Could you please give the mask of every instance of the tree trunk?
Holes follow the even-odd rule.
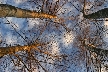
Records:
[[[91,19],[95,19],[104,18],[108,18],[108,8],[106,8],[101,10],[100,10],[94,13],[88,15],[84,15],[84,18]]]
[[[19,51],[28,51],[29,52],[33,49],[41,53],[54,57],[60,57],[58,56],[53,55],[46,51],[44,51],[38,48],[40,46],[42,46],[42,44],[36,43],[34,44],[26,45],[22,46],[18,46],[4,47],[0,47],[0,55],[1,59],[4,55],[11,54],[13,54]]]
[[[57,16],[49,14],[38,12],[29,10],[23,9],[9,5],[5,4],[0,4],[0,17],[11,17],[24,18],[51,18],[49,19],[53,18],[57,18]]]
[[[21,46],[17,46],[5,47],[0,47],[0,57],[5,56],[3,55],[11,54],[15,53],[19,51],[25,51],[23,50],[31,51],[29,50],[34,49],[38,51],[39,51],[39,49],[35,47],[39,46],[39,44],[32,44],[30,45]]]

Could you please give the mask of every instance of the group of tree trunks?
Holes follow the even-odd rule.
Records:
[[[47,18],[52,19],[53,18],[57,18],[57,16],[55,15],[48,14],[34,11],[23,9],[10,5],[6,4],[0,4],[0,17],[10,17],[25,18]],[[35,46],[36,45],[32,45],[28,46],[17,46],[9,47],[3,48],[5,47],[0,47],[0,56],[5,56],[3,55],[14,53],[21,50],[21,51],[24,50],[32,49],[30,48]],[[108,17],[108,8],[107,8],[100,10],[94,13],[87,15],[84,14],[84,16],[83,14],[84,18],[91,19],[106,18]],[[95,47],[95,48],[88,46],[86,47],[90,48],[88,49],[97,53],[98,50],[98,54],[100,52],[108,53],[108,50],[99,49]]]

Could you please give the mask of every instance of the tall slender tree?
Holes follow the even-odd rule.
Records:
[[[5,4],[0,4],[0,17],[11,17],[24,18],[51,18],[49,19],[53,18],[57,18],[57,16],[55,15],[48,14],[40,12],[33,11],[19,8],[11,5]]]

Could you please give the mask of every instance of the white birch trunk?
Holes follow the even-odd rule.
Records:
[[[53,18],[57,18],[57,16],[55,15],[48,14],[34,11],[23,9],[9,5],[5,4],[0,4],[0,17],[11,17],[24,18],[48,18],[52,19]]]

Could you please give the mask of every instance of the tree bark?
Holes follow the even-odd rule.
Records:
[[[97,48],[96,46],[89,44],[87,45],[85,45],[87,49],[88,50],[92,52],[94,52],[98,55],[103,56],[103,55],[107,57],[108,57],[108,50],[100,48]]]
[[[108,18],[108,8],[106,8],[101,10],[100,10],[94,13],[87,15],[84,14],[84,18],[91,19],[95,19],[104,18]]]
[[[24,18],[48,18],[52,19],[53,18],[57,18],[57,16],[55,15],[48,14],[40,12],[33,11],[29,10],[23,9],[16,7],[6,4],[0,4],[0,17],[11,17]]]
[[[60,57],[58,56],[53,55],[46,51],[44,51],[38,48],[38,47],[43,45],[44,44],[35,43],[37,44],[33,44],[21,46],[17,46],[5,47],[0,47],[0,57],[3,57],[5,55],[10,54],[10,55],[15,53],[19,51],[28,51],[29,52],[33,49],[41,53],[54,57]]]
[[[32,49],[36,49],[34,50],[41,51],[37,48],[35,48],[41,45],[37,44],[32,44],[30,45],[21,46],[17,46],[5,47],[0,47],[0,57],[5,56],[3,55],[11,54],[15,53],[19,51],[26,51],[24,50],[30,51]]]

